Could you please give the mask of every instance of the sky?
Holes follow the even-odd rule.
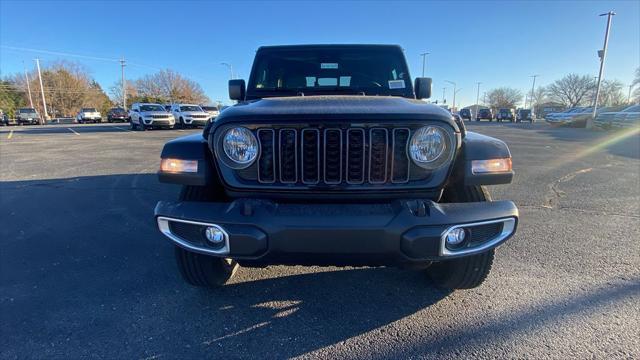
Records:
[[[477,82],[482,82],[479,94],[502,85],[530,92],[533,74],[539,74],[536,85],[546,85],[569,73],[597,75],[599,66],[597,50],[603,47],[606,19],[597,15],[613,9],[617,14],[613,18],[604,78],[620,80],[625,86],[625,93],[640,62],[640,1],[590,1],[568,2],[555,1],[387,2],[315,2],[293,1],[276,2],[140,1],[0,1],[0,77],[23,72],[23,61],[29,69],[35,67],[33,58],[40,57],[42,66],[58,60],[81,62],[106,91],[120,78],[119,57],[127,60],[126,75],[129,80],[166,68],[172,69],[199,83],[210,98],[228,103],[227,81],[230,71],[221,62],[231,63],[238,77],[247,79],[256,48],[263,45],[325,43],[360,43],[399,44],[404,48],[412,77],[422,75],[421,53],[428,52],[425,75],[433,78],[433,99],[442,100],[443,87],[447,87],[445,96],[448,104],[452,102],[453,86],[445,81],[455,82],[459,90],[456,100],[458,107],[476,103]]]

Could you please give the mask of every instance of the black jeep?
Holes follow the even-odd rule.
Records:
[[[154,212],[160,231],[174,243],[177,263],[183,278],[190,284],[202,286],[223,285],[240,265],[258,267],[273,265],[399,266],[424,270],[437,285],[448,288],[472,288],[481,284],[491,269],[495,248],[516,233],[518,210],[512,201],[492,201],[484,185],[506,184],[512,181],[511,154],[503,141],[464,130],[464,123],[455,121],[448,111],[422,101],[431,95],[431,78],[417,78],[413,85],[401,47],[382,45],[312,45],[262,47],[258,49],[247,87],[244,80],[229,80],[229,98],[239,101],[199,133],[169,141],[163,148],[159,178],[163,182],[183,185],[179,200],[158,202]]]

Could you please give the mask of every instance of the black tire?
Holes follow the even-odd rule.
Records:
[[[482,284],[490,272],[496,250],[492,249],[480,254],[434,263],[426,270],[428,275],[437,286],[449,289],[469,289],[477,287]],[[480,186],[461,186],[445,189],[442,202],[476,202],[491,201],[490,195],[484,187]]]
[[[137,125],[139,130],[142,131],[146,131],[146,129],[147,129],[145,124],[144,124],[143,120],[139,120],[139,124]]]
[[[175,246],[175,253],[176,263],[183,279],[188,283],[194,286],[207,287],[217,287],[225,284],[228,280],[232,278],[239,266],[236,262],[230,259],[223,258],[205,255],[188,251],[182,248]],[[211,201],[216,198],[216,194],[211,187],[187,186],[183,186],[182,190],[179,196],[179,201]]]
[[[130,128],[130,130],[134,131],[135,129],[136,131],[136,126],[133,122],[131,118],[129,118]]]
[[[184,121],[182,117],[180,117],[179,120],[179,127],[180,129],[184,129],[185,127]]]

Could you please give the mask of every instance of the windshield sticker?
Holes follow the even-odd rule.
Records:
[[[338,63],[321,63],[321,69],[338,69],[339,67]]]
[[[388,83],[389,89],[404,89],[405,87],[405,81],[403,80],[389,80]]]

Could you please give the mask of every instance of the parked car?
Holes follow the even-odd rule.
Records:
[[[127,122],[129,116],[127,111],[122,108],[113,108],[108,111],[107,115],[107,119],[109,123],[116,122]]]
[[[205,126],[207,123],[210,117],[209,113],[205,112],[199,105],[189,104],[173,104],[171,107],[171,111],[173,115],[177,122],[177,125],[181,128],[201,126]]]
[[[499,109],[496,115],[496,119],[498,122],[502,122],[504,120],[509,120],[510,122],[514,122],[515,118],[515,113],[513,109],[506,108],[503,108]]]
[[[41,118],[38,112],[33,108],[19,108],[15,114],[15,120],[18,125],[28,124],[33,125],[40,123]]]
[[[95,123],[100,123],[102,120],[101,114],[95,109],[97,108],[82,108],[78,113],[76,116],[76,121],[81,124],[90,122]]]
[[[488,120],[491,122],[493,119],[494,118],[492,110],[487,108],[481,108],[483,109],[479,109],[476,119],[476,121],[484,120]]]
[[[514,234],[518,223],[518,210],[512,201],[491,201],[485,186],[512,182],[511,152],[503,141],[483,135],[462,131],[449,112],[433,104],[411,100],[431,97],[431,78],[418,78],[412,83],[401,46],[386,45],[296,45],[258,48],[248,85],[240,79],[229,80],[229,97],[239,103],[225,110],[201,132],[169,141],[161,152],[159,181],[183,186],[177,201],[159,201],[155,208],[155,220],[161,232],[175,245],[176,263],[185,282],[198,286],[219,286],[230,280],[238,266],[294,265],[393,266],[420,268],[439,286],[454,289],[478,287],[490,272],[496,247]]]
[[[459,113],[461,119],[465,119],[471,121],[472,117],[472,114],[470,109],[466,108],[465,109],[461,109]]]
[[[564,111],[555,113],[548,113],[545,117],[545,121],[549,123],[552,123],[559,122],[559,119],[572,116],[581,111],[585,108],[583,107],[573,107],[575,108],[570,108]]]
[[[1,108],[0,111],[0,124],[3,126],[16,125],[16,123],[15,119],[10,119],[8,115],[6,113],[5,114]]]
[[[627,128],[640,125],[640,105],[631,105],[619,111],[611,112],[604,112],[598,115],[595,120],[594,125],[598,127],[606,129],[615,128]]]
[[[529,109],[518,109],[517,113],[516,114],[516,120],[517,122],[528,121],[532,123],[534,122],[534,121],[531,110]]]
[[[143,131],[147,129],[154,128],[173,129],[175,125],[175,120],[174,116],[166,111],[163,105],[154,103],[135,103],[131,105],[129,116],[131,129],[134,130],[138,129]]]
[[[218,107],[219,106],[215,106],[201,105],[201,109],[208,113],[210,115],[210,119],[213,120],[218,116],[220,111]]]

